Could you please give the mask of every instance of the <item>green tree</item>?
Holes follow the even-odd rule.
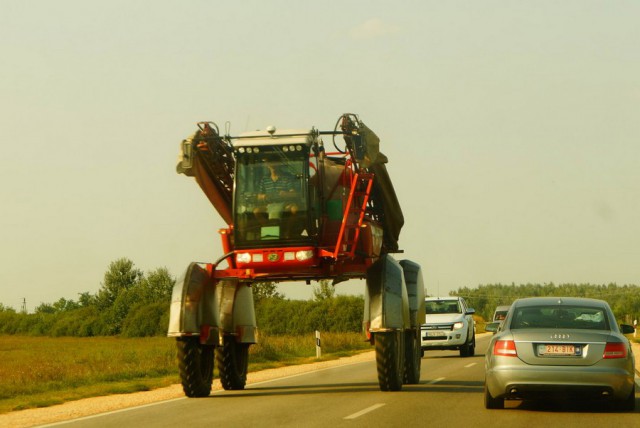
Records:
[[[317,301],[321,301],[334,298],[335,294],[335,288],[328,280],[324,279],[319,281],[318,285],[314,285],[313,290],[313,298]]]
[[[88,292],[82,292],[84,293],[79,293],[78,304],[82,307],[87,307],[92,306],[96,304],[96,296]]]
[[[167,268],[163,267],[147,273],[146,277],[141,280],[139,286],[141,299],[146,302],[170,302],[172,291],[176,281],[170,274]]]
[[[257,304],[262,301],[266,299],[284,299],[284,295],[277,291],[277,283],[273,282],[255,282],[252,286],[254,301]]]
[[[104,276],[104,280],[96,298],[96,302],[99,308],[104,310],[112,306],[120,294],[136,285],[143,277],[143,272],[135,267],[132,261],[126,258],[121,258],[111,263]]]
[[[4,305],[1,302],[0,305],[0,313],[5,312],[10,312],[14,313],[16,312],[15,309]]]
[[[39,314],[45,313],[52,314],[56,312],[56,311],[52,304],[46,303],[42,303],[34,309],[34,313]]]

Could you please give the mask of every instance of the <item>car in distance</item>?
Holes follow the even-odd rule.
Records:
[[[492,321],[502,321],[505,319],[510,307],[512,307],[509,305],[504,305],[500,306],[497,306],[494,312],[493,318]]]
[[[475,352],[475,324],[472,316],[476,311],[468,307],[466,301],[461,297],[430,297],[425,299],[426,323],[421,326],[421,347],[423,357],[426,350],[459,350],[461,357],[473,356]]]
[[[497,306],[494,312],[492,319],[489,323],[485,325],[485,331],[491,331],[495,334],[499,326],[506,317],[507,313],[511,306],[509,305],[504,305],[500,306]],[[495,325],[495,327],[491,326]]]
[[[625,324],[617,325],[613,312],[605,301],[585,298],[553,297],[516,299],[502,325],[491,324],[498,330],[491,340],[485,356],[485,375],[484,402],[486,408],[503,408],[505,399],[552,399],[556,398],[583,399],[601,398],[609,400],[622,410],[633,410],[635,406],[634,359],[630,343],[624,335],[633,332],[633,327]]]

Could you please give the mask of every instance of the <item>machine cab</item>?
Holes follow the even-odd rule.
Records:
[[[233,206],[234,227],[233,234],[235,248],[257,248],[312,245],[317,241],[318,215],[316,208],[317,195],[315,186],[311,185],[310,175],[310,164],[310,149],[314,139],[309,131],[295,131],[285,130],[277,132],[272,128],[265,132],[243,133],[240,138],[234,141],[233,147],[236,160]]]

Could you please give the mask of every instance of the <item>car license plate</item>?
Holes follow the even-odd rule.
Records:
[[[442,331],[427,331],[427,336],[430,337],[439,337],[446,336],[446,332]]]
[[[538,352],[540,355],[561,356],[575,356],[581,354],[581,350],[580,346],[565,344],[543,344],[538,346]]]

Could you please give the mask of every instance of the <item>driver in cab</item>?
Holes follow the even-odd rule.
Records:
[[[274,161],[266,161],[266,165],[268,169],[268,173],[264,176],[260,182],[258,190],[257,199],[261,205],[254,209],[254,213],[259,219],[264,217],[266,213],[269,219],[279,219],[283,211],[288,212],[294,215],[298,212],[298,207],[295,203],[291,201],[296,195],[295,188],[295,182],[290,176],[283,174]]]

